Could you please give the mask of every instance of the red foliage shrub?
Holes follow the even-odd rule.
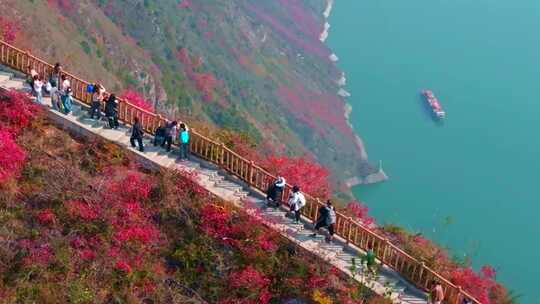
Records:
[[[80,218],[87,221],[91,221],[97,219],[100,213],[99,206],[92,204],[85,203],[80,201],[69,201],[64,203],[69,215],[71,216]]]
[[[147,199],[151,190],[154,181],[148,176],[138,171],[130,170],[126,170],[122,168],[112,167],[107,169],[105,174],[107,177],[107,191],[103,194],[107,196],[112,196],[111,201],[115,199],[121,202],[129,203]],[[120,193],[122,194],[120,198],[117,197]]]
[[[90,261],[95,259],[96,258],[96,254],[94,250],[87,248],[83,248],[77,252],[77,254],[81,260],[86,261]]]
[[[18,177],[24,164],[26,158],[26,154],[24,150],[19,147],[15,142],[12,135],[0,127],[0,183],[4,182],[8,179],[14,177]]]
[[[190,59],[188,50],[185,48],[181,48],[177,50],[176,55],[177,60],[185,65],[191,65],[191,61]]]
[[[202,209],[200,214],[201,220],[201,229],[208,235],[226,242],[229,237],[231,230],[229,223],[231,219],[231,215],[229,211],[219,206],[211,204],[206,204]]]
[[[191,7],[192,3],[191,4],[191,0],[179,0],[178,5],[177,3],[177,7],[183,9]]]
[[[323,59],[328,60],[331,53],[329,49],[324,44],[319,41],[318,36],[322,31],[323,24],[316,22],[306,22],[307,18],[305,13],[302,12],[301,23],[297,23],[294,18],[298,18],[294,13],[300,11],[308,11],[301,8],[295,8],[299,4],[289,5],[293,1],[280,1],[284,8],[283,12],[287,13],[292,12],[294,14],[288,16],[288,20],[295,20],[295,23],[289,23],[285,24],[280,20],[263,9],[253,4],[245,4],[246,8],[254,14],[257,20],[259,20],[272,28],[283,37],[286,41],[300,49],[304,50],[308,53],[318,56]],[[319,32],[316,36],[305,31],[307,25],[314,32]],[[312,29],[312,25],[318,23],[316,30]]]
[[[25,257],[24,257],[22,261],[23,265],[27,267],[34,266],[42,266],[46,267],[52,262],[54,258],[54,254],[49,244],[45,243],[46,244],[38,244],[37,242],[29,240],[24,240],[18,243],[27,253]]]
[[[118,260],[115,264],[114,268],[118,270],[122,271],[126,273],[130,273],[132,270],[132,269],[128,262],[127,262],[123,260]]]
[[[26,94],[12,90],[10,91],[0,93],[0,127],[15,135],[19,134],[24,128],[29,126],[32,122],[43,114],[43,109],[39,106],[31,102]]]
[[[212,73],[194,73],[193,72],[192,77],[195,82],[195,85],[198,91],[201,92],[205,101],[209,101],[213,99],[213,91],[216,87],[218,84],[218,82]]]
[[[230,287],[234,289],[233,293],[237,297],[228,300],[224,303],[237,303],[252,304],[250,303],[264,304],[269,303],[271,296],[268,287],[271,281],[264,274],[250,265],[239,271],[235,271],[230,273],[228,278]],[[231,301],[233,302],[226,302]]]
[[[56,222],[56,217],[52,209],[45,209],[38,212],[38,213],[36,217],[40,223],[45,225],[47,224],[51,224],[55,222]]]
[[[357,221],[366,226],[370,225],[374,222],[374,218],[368,215],[368,211],[369,211],[368,207],[361,203],[357,201],[352,201],[347,204],[345,212],[350,215]]]
[[[306,88],[300,81],[293,79],[288,79],[289,85],[280,85],[277,92],[284,104],[296,118],[300,122],[301,122],[321,135],[331,134],[333,132],[338,132],[344,138],[338,138],[335,140],[342,140],[355,141],[356,139],[351,128],[347,123],[345,117],[344,102],[336,95],[322,94]],[[339,137],[334,134],[333,137]]]
[[[314,161],[307,157],[291,158],[293,157],[271,155],[263,161],[262,166],[274,174],[278,174],[283,176],[287,179],[287,183],[291,185],[298,185],[302,191],[316,197],[325,198],[330,196],[331,192],[331,187],[329,181],[329,171]]]
[[[128,102],[140,108],[150,112],[155,112],[154,106],[153,105],[151,101],[146,99],[145,98],[141,93],[135,90],[131,89],[126,89],[120,94],[119,98]]]
[[[244,288],[252,290],[256,290],[261,289],[265,287],[269,284],[270,280],[264,276],[264,274],[260,272],[251,266],[247,266],[246,268],[240,271],[232,272],[229,276],[229,285],[233,288]]]
[[[49,6],[60,9],[67,12],[72,12],[75,10],[76,6],[75,7],[76,1],[72,0],[47,0]]]
[[[270,234],[262,234],[257,237],[257,246],[258,246],[263,250],[267,251],[268,252],[273,252],[277,251],[279,247],[277,243],[275,241]]]
[[[8,43],[10,43],[14,42],[20,29],[18,25],[14,22],[6,19],[5,17],[1,16],[0,17],[0,40],[4,40]]]
[[[475,273],[471,268],[459,268],[454,270],[450,274],[450,280],[455,284],[461,287],[469,292],[478,300],[482,303],[488,304],[492,303],[489,295],[490,289],[496,285],[494,281],[490,278],[484,276],[484,275]]]
[[[149,225],[141,226],[128,225],[125,227],[119,227],[114,235],[114,239],[119,242],[136,241],[145,244],[149,243],[153,240],[158,236],[159,232],[155,227]]]

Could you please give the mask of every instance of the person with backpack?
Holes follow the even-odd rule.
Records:
[[[161,121],[158,127],[155,131],[154,142],[154,146],[159,146],[163,145],[167,133],[167,129],[166,128],[163,124]]]
[[[62,102],[63,112],[66,115],[70,113],[72,108],[72,91],[71,87],[67,87],[64,94],[61,99]]]
[[[105,114],[107,118],[109,126],[112,129],[118,129],[119,125],[118,119],[117,102],[115,94],[111,94],[108,98],[105,105]]]
[[[294,215],[294,220],[297,225],[300,221],[301,215],[301,210],[306,204],[306,200],[304,195],[300,192],[300,188],[298,186],[294,186],[288,202],[290,209],[290,210]]]
[[[330,235],[324,239],[328,242],[331,242],[333,238],[334,232],[334,227],[336,220],[336,216],[334,207],[332,206],[332,202],[328,199],[327,203],[319,208],[319,216],[314,227],[314,233],[310,236],[316,237],[318,233],[320,228],[326,227]]]
[[[181,161],[188,160],[189,150],[189,139],[190,141],[188,127],[183,123],[181,123],[180,126],[179,138],[180,148],[180,159]]]
[[[143,137],[144,133],[138,117],[134,117],[134,123],[132,127],[132,133],[130,139],[131,147],[136,148],[135,142],[137,141],[139,148],[139,152],[144,152],[143,139]]]
[[[96,116],[98,120],[101,119],[101,102],[105,99],[104,95],[105,91],[103,87],[99,84],[95,84],[93,88],[94,88],[92,96],[91,105],[89,112],[90,118],[90,119],[94,119],[94,116]]]
[[[275,208],[279,207],[281,204],[281,199],[283,191],[286,185],[286,181],[284,177],[278,175],[276,179],[272,183],[269,187],[267,191],[267,204],[268,206],[272,206]]]
[[[38,75],[34,75],[33,82],[33,88],[34,94],[38,103],[43,104],[43,98],[42,89],[44,84],[42,78]]]
[[[172,143],[174,138],[176,137],[177,129],[177,125],[178,125],[177,121],[172,121],[167,124],[166,129],[166,134],[165,139],[161,147],[166,147],[167,152],[170,152]]]

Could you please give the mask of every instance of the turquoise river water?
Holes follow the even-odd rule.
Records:
[[[454,255],[471,257],[477,270],[483,264],[493,265],[498,271],[497,278],[521,296],[519,303],[540,303],[540,293],[535,288],[540,282],[540,201],[539,197],[540,151],[539,125],[540,117],[540,0],[498,0],[340,0],[335,3],[329,22],[331,27],[327,43],[340,58],[338,64],[347,74],[347,89],[353,95],[348,99],[353,108],[351,119],[355,129],[365,141],[370,159],[374,162],[381,160],[390,180],[385,183],[357,187],[353,190],[360,200],[366,203],[379,223],[395,223],[424,234],[450,249]],[[432,88],[448,114],[443,124],[436,123],[430,116],[419,94],[420,88]]]

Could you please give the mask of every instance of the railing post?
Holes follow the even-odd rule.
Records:
[[[351,239],[353,223],[353,219],[352,217],[348,217],[348,230],[346,243],[349,244]]]
[[[461,286],[457,286],[458,290],[456,291],[458,292],[456,296],[455,300],[453,304],[457,304],[461,303],[463,296],[462,297],[463,291]]]
[[[322,204],[319,198],[316,198],[316,203],[315,208],[314,219],[313,223],[315,223],[317,221],[319,214],[319,209],[321,204]]]
[[[382,259],[382,261],[385,265],[387,261],[387,253],[389,246],[389,242],[388,238],[385,238],[384,241],[384,245]]]
[[[253,160],[252,159],[250,163],[249,164],[248,179],[248,184],[251,186],[253,183],[254,169],[255,165]]]
[[[426,266],[424,261],[422,261],[421,264],[421,268],[419,274],[418,284],[422,286],[423,288],[427,288],[428,287],[424,284],[422,284],[423,280],[423,276],[425,271]]]
[[[221,143],[220,146],[220,157],[219,164],[222,168],[224,164],[225,153],[225,150],[226,148],[224,143]]]
[[[26,60],[23,60],[23,62],[25,62],[23,65],[24,70],[25,68],[26,74],[30,74],[30,70],[33,68],[30,66],[30,60],[29,51],[27,50],[26,49],[24,55]],[[43,77],[46,77],[44,74]],[[29,67],[31,68],[29,69],[28,69]]]

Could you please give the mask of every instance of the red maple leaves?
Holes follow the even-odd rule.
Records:
[[[0,130],[0,183],[2,183],[8,179],[12,177],[17,177],[20,173],[26,157],[25,151],[16,144],[11,134],[5,130]]]
[[[26,153],[16,142],[16,137],[23,129],[31,124],[32,120],[42,113],[41,108],[31,103],[27,96],[22,93],[11,91],[1,93],[0,98],[0,182],[3,182],[10,178],[19,176],[26,157]]]
[[[6,19],[5,17],[1,16],[0,17],[0,40],[3,40],[9,43],[10,43],[14,42],[20,29],[18,25],[14,22]]]
[[[155,112],[155,110],[153,105],[151,101],[147,99],[139,92],[133,89],[129,88],[128,88],[121,93],[119,97],[121,99],[127,101],[133,105],[150,112]]]
[[[496,270],[492,267],[486,265],[481,268],[477,274],[472,268],[458,268],[450,272],[450,280],[455,284],[461,287],[482,303],[489,304],[499,303],[493,299],[497,295],[502,291],[502,286],[495,281]]]
[[[298,185],[302,191],[316,197],[325,198],[329,197],[331,193],[331,187],[329,181],[329,170],[320,165],[307,156],[301,157],[294,157],[270,155],[262,161],[263,167],[268,169],[272,173],[283,176],[285,177],[290,185]]]

